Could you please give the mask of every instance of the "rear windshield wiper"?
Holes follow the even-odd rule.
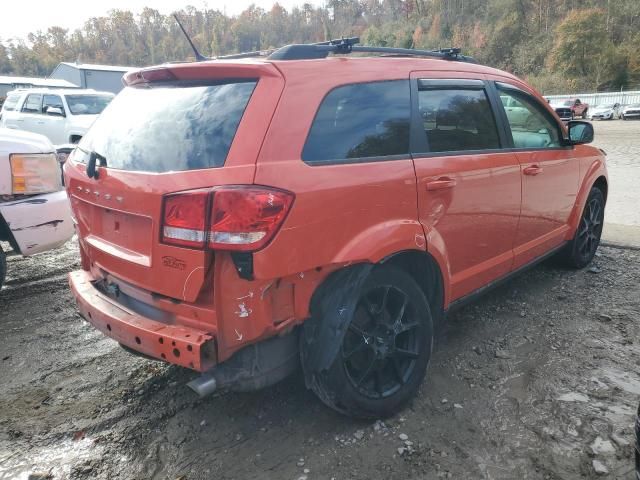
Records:
[[[86,171],[88,178],[93,178],[97,180],[99,177],[99,172],[96,166],[96,161],[99,161],[99,166],[103,167],[107,167],[107,159],[102,155],[94,151],[89,152],[89,159],[87,163]]]

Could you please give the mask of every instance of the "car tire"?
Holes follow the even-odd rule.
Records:
[[[622,114],[620,118],[624,121],[625,121],[628,119],[623,115]]]
[[[311,388],[324,403],[336,411],[357,418],[384,418],[396,413],[416,394],[427,370],[433,347],[433,323],[429,305],[424,293],[412,277],[403,270],[390,266],[377,266],[371,272],[360,291],[354,312],[335,359],[327,370],[316,374]]]
[[[7,267],[6,258],[6,254],[3,250],[1,246],[0,247],[0,289],[1,289],[4,283],[6,277]]]
[[[564,264],[570,267],[580,269],[585,267],[591,262],[595,255],[600,242],[602,232],[604,216],[605,199],[602,190],[593,186],[588,197],[575,234],[573,240],[564,248],[560,254],[560,258]]]
[[[588,109],[586,109],[582,114],[582,119],[585,119],[585,121],[588,117]]]

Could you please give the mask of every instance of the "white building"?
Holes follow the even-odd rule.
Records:
[[[89,64],[82,64],[67,62],[61,62],[48,78],[65,80],[81,88],[118,93],[123,87],[122,78],[124,74],[135,67],[116,66]]]

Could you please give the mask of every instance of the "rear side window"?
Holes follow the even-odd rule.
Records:
[[[302,160],[310,164],[332,163],[354,159],[364,159],[374,157],[385,157],[409,154],[410,93],[408,80],[399,80],[346,85],[333,89],[322,101],[311,128],[302,153]]]
[[[18,103],[19,97],[19,95],[9,95],[6,99],[3,105],[3,110],[6,111],[14,111],[16,108]]]
[[[79,146],[85,152],[95,151],[105,157],[108,168],[136,171],[153,172],[185,171],[223,166],[245,108],[257,82],[249,81],[205,86],[159,86],[134,88],[128,87],[121,91],[98,118],[87,134],[83,137]]]
[[[448,88],[421,88],[418,96],[420,112],[430,152],[446,152],[474,150],[500,149],[500,144],[496,122],[488,98],[484,89],[461,89]]]
[[[42,98],[42,94],[29,94],[22,108],[22,112],[35,113],[41,113]]]

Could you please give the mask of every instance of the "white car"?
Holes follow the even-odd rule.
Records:
[[[0,128],[0,241],[8,242],[16,253],[28,256],[61,246],[71,238],[75,230],[72,221],[68,197],[63,187],[59,159],[51,142],[45,136],[32,133]],[[4,281],[6,273],[6,254],[0,244],[0,288]]]
[[[628,105],[623,108],[621,114],[621,118],[624,120],[632,119],[636,119],[640,118],[640,103],[636,103],[634,104]]]
[[[34,88],[9,92],[0,113],[0,127],[23,130],[46,135],[53,144],[60,144],[77,143],[112,99],[115,94],[108,92],[99,92],[92,90],[68,89],[38,89]]]
[[[619,103],[612,103],[610,104],[606,104],[600,105],[593,107],[589,110],[589,118],[592,120],[611,120],[615,119],[620,118],[620,111],[621,107]]]

